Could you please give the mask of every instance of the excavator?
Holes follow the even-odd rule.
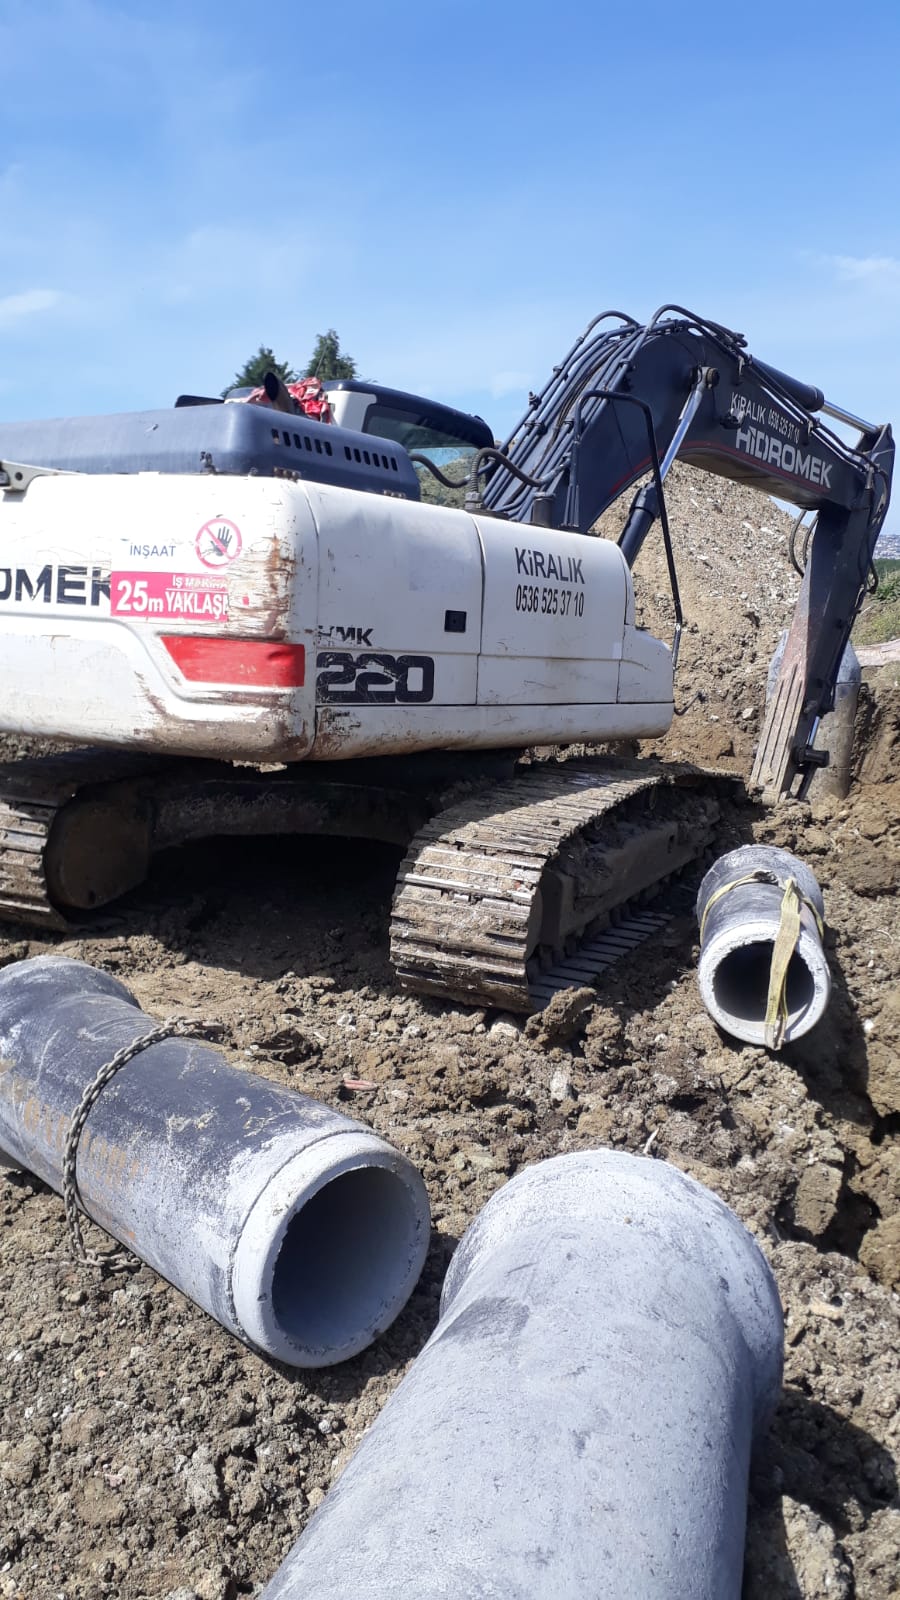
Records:
[[[665,503],[665,479],[676,458],[787,500],[816,519],[806,531],[804,576],[749,782],[766,803],[803,792],[822,757],[814,742],[819,721],[831,709],[838,666],[873,573],[872,554],[889,503],[894,447],[890,426],[870,424],[749,353],[744,336],[677,306],[663,306],[647,323],[607,311],[585,329],[502,446],[479,417],[361,380],[328,383],[311,415],[272,374],[257,396],[182,396],[170,410],[0,424],[0,729],[72,747],[0,768],[0,917],[60,930],[142,882],[154,852],[206,836],[314,832],[385,840],[406,847],[391,911],[391,962],[403,987],[444,999],[523,1012],[539,1010],[561,989],[586,982],[660,925],[647,898],[710,846],[721,810],[715,779],[688,767],[605,755],[565,757],[565,746],[600,747],[660,736],[670,727],[682,616]],[[652,528],[664,541],[676,621],[671,643],[637,626],[632,567]],[[633,489],[618,542],[591,533],[599,516]],[[422,493],[429,482],[464,504],[439,504]]]

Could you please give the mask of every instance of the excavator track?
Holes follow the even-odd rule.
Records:
[[[439,813],[419,831],[401,868],[393,908],[390,949],[397,978],[410,991],[523,1013],[540,1010],[559,989],[586,984],[660,926],[662,918],[644,909],[645,898],[707,850],[720,815],[716,778],[695,768],[654,763],[597,761],[574,764],[535,764],[512,779]]]
[[[265,774],[213,763],[171,763],[150,757],[79,751],[0,765],[0,921],[65,931],[90,910],[107,904],[144,880],[153,851],[216,833],[328,832],[411,841],[398,878],[390,927],[394,972],[405,988],[442,998],[524,1012],[539,1010],[561,989],[584,985],[659,929],[662,918],[644,903],[649,895],[707,849],[720,814],[716,791],[724,781],[692,768],[641,762],[536,763],[498,781],[494,779],[441,810],[440,782],[427,798],[418,787],[384,788],[384,775],[375,769],[349,784],[333,771]]]
[[[0,920],[58,930],[82,924],[84,915],[107,905],[144,881],[154,853],[202,838],[231,835],[323,833],[374,838],[406,845],[435,807],[424,787],[388,784],[383,766],[368,764],[358,772],[322,765],[270,771],[209,761],[187,761],[89,750],[0,764]]]
[[[66,923],[49,900],[43,864],[44,851],[57,808],[54,804],[4,792],[0,804],[0,916],[1,920],[54,928],[64,927]]]
[[[63,841],[69,845],[65,861],[54,836],[57,821],[76,795],[88,795],[108,785],[142,779],[161,765],[147,758],[129,757],[92,750],[0,763],[0,921],[65,931],[72,923],[57,903],[60,879],[81,871],[85,847],[103,855],[115,877],[114,893],[123,892],[135,879],[133,870],[122,873],[122,831],[108,813],[93,813],[91,837]],[[132,822],[126,812],[126,827]]]

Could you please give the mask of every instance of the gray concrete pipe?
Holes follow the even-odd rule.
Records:
[[[359,1353],[396,1318],[418,1279],[429,1243],[429,1207],[422,1179],[410,1162],[372,1131],[307,1097],[227,1064],[220,1051],[198,1041],[174,1038],[155,1044],[122,1068],[92,1107],[76,1156],[79,1187],[89,1215],[236,1335],[280,1361],[305,1368],[329,1365]],[[10,965],[0,972],[0,1145],[11,1162],[26,1168],[61,1193],[62,1159],[72,1115],[97,1072],[119,1049],[155,1026],[125,987],[111,976],[81,962],[44,956]]]
[[[827,753],[827,764],[813,771],[805,796],[812,801],[829,795],[842,800],[850,791],[855,727],[862,674],[861,664],[852,644],[848,642],[841,659],[835,684],[833,710],[820,719],[813,740],[814,748],[821,753]],[[786,629],[781,635],[769,666],[767,678],[767,701],[773,692],[786,645],[787,635]]]
[[[807,794],[812,801],[828,795],[842,800],[850,791],[855,727],[862,674],[861,665],[852,645],[848,643],[841,660],[835,690],[833,710],[821,719],[814,740],[814,748],[828,753],[828,764],[814,772]]]
[[[729,1034],[748,1043],[776,1047],[801,1037],[817,1023],[827,1006],[831,987],[830,971],[823,948],[819,922],[824,923],[824,904],[820,888],[811,870],[790,852],[774,847],[751,845],[729,852],[714,863],[700,885],[696,908],[702,936],[697,978],[702,1000],[713,1019]],[[781,1026],[775,1030],[766,1021],[774,949],[779,932],[786,886],[792,878],[800,892],[799,933],[787,966]]]
[[[665,1163],[606,1150],[558,1157],[526,1169],[495,1195],[465,1235],[449,1267],[437,1329],[259,1600],[436,1600],[436,1596],[489,1600],[739,1600],[751,1441],[767,1426],[780,1392],[783,1334],[778,1292],[761,1252],[734,1214],[704,1187]]]

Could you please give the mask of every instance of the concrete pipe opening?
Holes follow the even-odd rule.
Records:
[[[393,1173],[382,1168],[366,1167],[347,1172],[325,1184],[291,1219],[276,1261],[272,1281],[272,1309],[286,1336],[310,1348],[344,1347],[357,1336],[360,1323],[376,1322],[383,1311],[386,1292],[390,1292],[393,1263],[408,1256],[408,1242],[416,1224],[409,1191]],[[309,1284],[316,1284],[315,1297],[308,1296]]]
[[[330,1365],[357,1355],[394,1320],[408,1298],[424,1264],[429,1241],[428,1200],[420,1179],[373,1136],[347,1133],[322,1140],[290,1162],[258,1199],[243,1231],[231,1281],[237,1314],[248,1337],[275,1357],[306,1368]],[[337,1144],[353,1146],[339,1153]]]
[[[710,978],[716,1005],[727,1018],[762,1030],[766,1013],[773,944],[771,937],[738,946],[722,955]],[[813,974],[800,952],[794,951],[787,972],[785,996],[788,1016],[785,1032],[796,1033],[798,1026],[813,1004],[816,988]]]
[[[802,1036],[818,1022],[829,1002],[831,978],[823,947],[824,905],[819,884],[805,863],[778,847],[752,845],[733,850],[714,863],[700,885],[696,904],[702,939],[697,978],[703,1003],[720,1027],[743,1042],[777,1048]],[[772,999],[772,1020],[766,1022]]]

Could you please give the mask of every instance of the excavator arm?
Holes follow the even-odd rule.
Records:
[[[663,307],[646,326],[613,312],[594,320],[538,395],[500,452],[481,452],[487,472],[480,503],[497,516],[587,532],[599,516],[637,480],[653,475],[635,497],[618,543],[632,567],[654,520],[665,512],[660,502],[664,477],[676,456],[720,476],[751,485],[817,514],[803,581],[774,691],[769,700],[750,783],[769,801],[805,788],[818,760],[812,744],[819,719],[832,708],[839,664],[869,583],[874,547],[888,507],[894,455],[891,427],[871,425],[828,403],[819,389],[796,380],[748,354],[743,336],[675,307]],[[856,445],[847,445],[822,418],[829,417],[859,432]]]

